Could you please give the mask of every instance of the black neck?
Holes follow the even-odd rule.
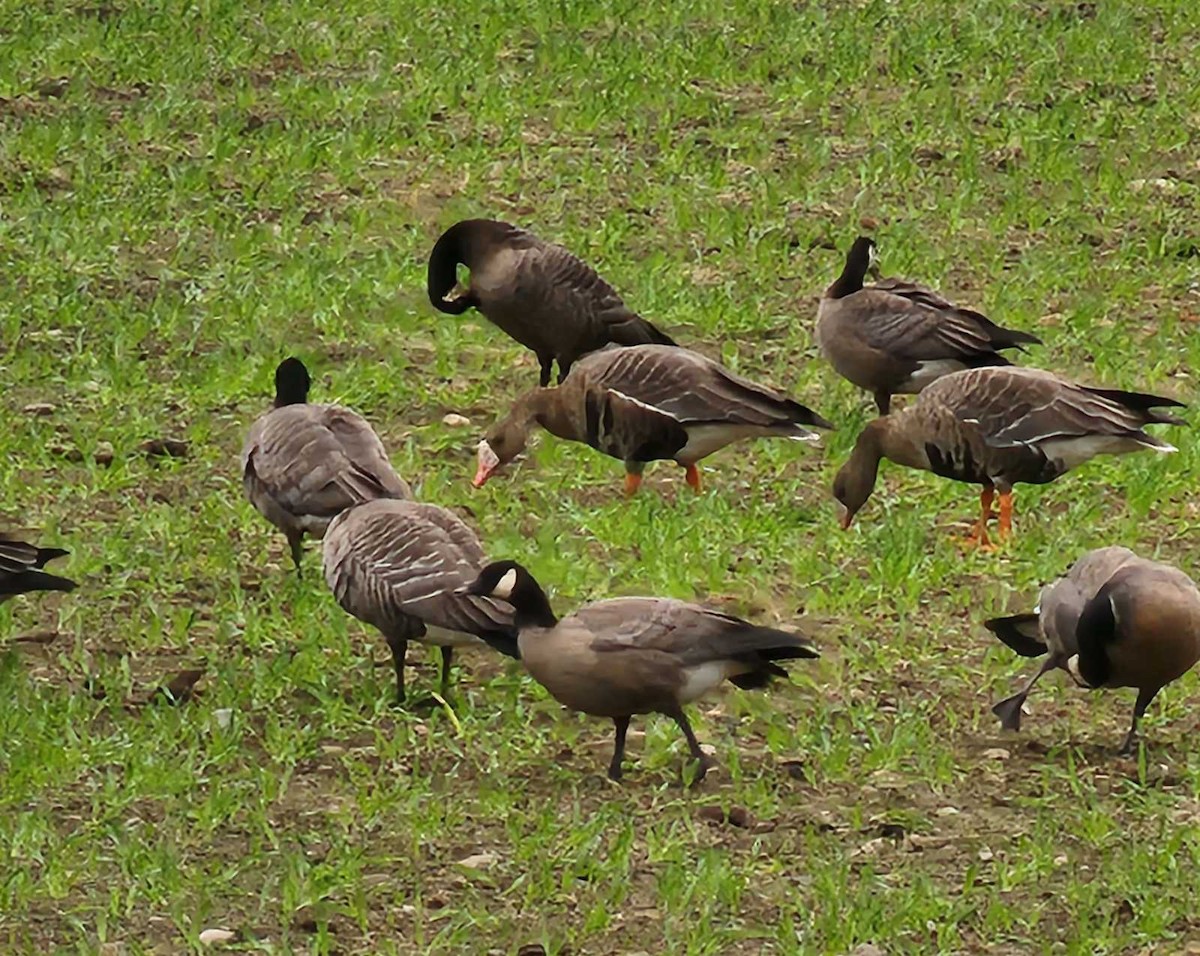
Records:
[[[552,628],[557,624],[558,620],[543,589],[533,577],[526,572],[521,578],[517,587],[509,599],[515,610],[515,623],[518,629],[533,627]]]
[[[842,273],[828,289],[826,295],[830,298],[841,298],[859,291],[863,288],[863,280],[869,268],[871,245],[869,241],[859,237],[852,246],[847,255]]]
[[[478,303],[471,292],[447,301],[445,297],[454,287],[457,282],[457,268],[460,263],[470,268],[470,245],[468,233],[470,222],[460,222],[449,229],[438,239],[430,255],[427,274],[427,292],[431,304],[441,312],[454,315],[461,314]]]

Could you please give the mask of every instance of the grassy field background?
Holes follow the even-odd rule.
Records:
[[[999,554],[964,554],[951,539],[976,512],[972,489],[884,465],[882,485],[849,533],[838,530],[828,488],[870,405],[818,359],[811,334],[817,298],[859,230],[879,238],[885,272],[915,278],[1046,341],[1026,359],[1090,381],[1196,399],[1200,311],[1200,5],[1170,2],[731,2],[434,4],[85,0],[3,5],[0,14],[0,337],[3,508],[74,552],[62,569],[83,584],[75,594],[14,601],[0,609],[0,943],[3,953],[163,954],[199,950],[202,930],[235,930],[225,949],[279,953],[768,954],[1199,953],[1200,770],[1194,674],[1166,691],[1151,711],[1139,760],[1114,758],[1133,695],[1088,695],[1047,678],[1019,737],[1001,733],[987,708],[1031,671],[981,629],[984,616],[1031,607],[1038,587],[1088,548],[1118,542],[1195,570],[1197,438],[1176,429],[1179,455],[1094,462],[1050,488],[1018,491],[1016,543]],[[730,692],[698,709],[697,731],[723,765],[695,792],[679,786],[684,748],[669,720],[637,721],[624,786],[604,781],[611,726],[567,715],[514,667],[482,652],[462,655],[453,714],[395,711],[383,641],[336,608],[310,545],[304,581],[291,577],[284,542],[243,501],[236,457],[246,427],[269,402],[273,366],[294,352],[314,369],[316,400],[339,400],[364,412],[422,498],[455,508],[478,527],[490,553],[527,562],[561,610],[610,594],[647,593],[701,599],[812,634],[825,656],[768,696]],[[513,473],[472,491],[473,447],[484,427],[537,378],[533,359],[480,319],[435,315],[423,295],[425,256],[441,229],[468,215],[520,222],[594,262],[635,308],[689,346],[790,391],[839,425],[819,448],[761,441],[716,455],[696,498],[673,466],[651,467],[640,498],[623,500],[619,462],[546,438]],[[177,708],[141,703],[169,674],[203,666],[201,697]],[[414,648],[416,693],[436,679],[433,656]],[[151,457],[142,443],[184,438],[186,458]]]

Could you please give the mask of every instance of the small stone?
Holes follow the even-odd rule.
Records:
[[[936,815],[940,817],[947,817],[957,815],[961,812],[958,808],[950,806],[947,806],[940,808],[936,811]]]
[[[751,827],[755,822],[749,811],[742,807],[732,806],[727,811],[718,806],[704,806],[697,811],[697,817],[706,822],[719,825],[725,824],[735,827],[745,829]]]
[[[450,427],[468,427],[471,423],[470,419],[458,413],[448,413],[442,418],[442,423]]]
[[[56,405],[46,402],[40,402],[38,403],[32,403],[24,406],[23,411],[26,414],[36,416],[47,416],[53,414],[56,410]]]
[[[978,857],[981,862],[989,862],[994,859],[994,855],[992,851],[985,847],[978,852]]]
[[[1006,760],[1010,759],[1011,755],[1009,750],[1002,748],[991,748],[984,751],[982,755],[983,759],[988,760]]]
[[[233,710],[230,708],[222,708],[214,711],[213,715],[216,726],[221,729],[227,729],[232,725],[233,717]]]
[[[534,944],[528,944],[521,946],[517,952],[517,956],[546,956],[546,949],[540,944]]]
[[[458,861],[456,865],[463,867],[467,869],[480,870],[487,869],[496,863],[498,859],[496,854],[488,852],[471,855]]]
[[[201,944],[210,945],[234,941],[237,937],[237,933],[228,929],[220,928],[209,928],[201,932],[198,937]]]
[[[101,441],[96,444],[93,456],[96,463],[105,466],[111,465],[115,457],[115,453],[112,443],[105,441]]]
[[[1057,867],[1065,866],[1069,862],[1069,858],[1065,855],[1060,854],[1053,859],[1053,865]]]
[[[165,457],[182,458],[188,455],[190,445],[187,440],[170,438],[158,438],[142,442],[140,446],[141,451],[149,457]]]

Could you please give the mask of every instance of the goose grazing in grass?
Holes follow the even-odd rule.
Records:
[[[524,449],[535,424],[564,440],[581,442],[626,463],[626,494],[633,494],[640,485],[646,462],[671,459],[685,468],[687,483],[698,492],[702,484],[696,462],[731,443],[752,437],[784,437],[807,442],[819,437],[807,427],[832,428],[823,417],[780,392],[751,382],[699,354],[677,347],[647,345],[603,350],[584,357],[558,388],[538,388],[518,398],[507,415],[489,430],[478,448],[478,468],[474,483],[478,487]]]
[[[971,540],[982,547],[989,544],[987,529],[993,498],[999,493],[999,532],[1002,540],[1012,534],[1013,486],[1017,483],[1047,484],[1099,454],[1122,454],[1146,449],[1170,453],[1177,449],[1142,429],[1150,423],[1185,424],[1180,418],[1154,409],[1161,406],[1183,407],[1178,401],[1147,394],[1083,386],[1041,370],[1012,367],[986,367],[952,373],[926,387],[911,406],[871,421],[859,435],[850,458],[835,477],[833,493],[843,510],[842,525],[846,528],[873,492],[881,459],[957,480],[981,485],[981,513]]]
[[[487,644],[509,656],[517,656],[512,607],[487,597],[475,597],[463,593],[484,564],[484,554],[476,534],[452,512],[435,505],[399,500],[377,500],[348,509],[330,523],[323,545],[323,564],[326,581],[344,610],[381,631],[393,655],[398,702],[405,702],[404,664],[409,640],[440,647],[442,661],[441,694],[447,695],[454,647]]]
[[[44,548],[29,544],[17,536],[18,532],[0,531],[0,603],[4,603],[17,595],[40,591],[56,591],[69,592],[76,588],[76,582],[43,570],[48,562],[69,555],[68,551],[58,548]]]
[[[614,752],[607,774],[613,781],[621,778],[627,728],[633,715],[660,713],[673,719],[678,725],[698,766],[697,782],[704,777],[709,765],[683,708],[727,680],[742,689],[763,689],[776,677],[788,676],[779,661],[820,656],[811,643],[801,635],[749,623],[739,618],[678,600],[650,597],[615,598],[586,605],[561,620],[554,614],[544,590],[525,568],[510,560],[486,565],[465,593],[505,602],[513,608],[520,656],[528,672],[558,701],[572,710],[612,719],[615,730]]]
[[[410,487],[396,474],[376,433],[362,417],[350,409],[337,405],[307,403],[311,380],[306,366],[297,358],[287,358],[276,369],[274,407],[255,421],[248,433],[241,457],[244,490],[251,503],[271,524],[285,533],[298,576],[301,570],[302,542],[305,533],[321,539],[330,521],[349,506],[380,498],[410,498]]]
[[[958,307],[930,289],[895,278],[884,279],[868,287],[862,283],[868,271],[875,271],[876,244],[871,238],[859,236],[849,251],[842,274],[826,289],[818,308],[816,336],[821,352],[841,376],[872,394],[881,415],[888,415],[893,393],[918,393],[943,375],[969,368],[1011,365],[999,351],[1041,342],[1029,333],[1002,328],[977,311]]]
[[[1045,673],[1056,668],[1066,670],[1079,685],[1088,688],[1137,688],[1138,692],[1130,727],[1119,751],[1125,756],[1133,753],[1140,718],[1161,689],[1187,672],[1200,658],[1200,591],[1189,577],[1175,567],[1141,558],[1124,547],[1108,547],[1086,553],[1075,563],[1066,576],[1044,588],[1035,612],[988,620],[985,625],[1006,645],[1023,657],[1047,656],[1039,670],[1017,694],[992,707],[1005,729],[1019,730],[1022,707],[1035,682]]]
[[[438,238],[428,261],[427,291],[431,304],[441,312],[457,315],[473,307],[517,342],[534,352],[540,365],[540,386],[549,385],[552,363],[557,359],[561,383],[576,360],[607,345],[675,344],[671,338],[629,309],[612,287],[589,266],[562,247],[541,240],[529,232],[503,222],[473,218],[456,223]],[[470,271],[469,285],[462,294],[447,299],[456,284],[459,263]]]

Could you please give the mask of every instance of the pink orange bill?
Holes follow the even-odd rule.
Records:
[[[500,463],[498,457],[486,440],[481,440],[477,448],[477,471],[472,483],[475,488],[481,487],[498,467]]]

